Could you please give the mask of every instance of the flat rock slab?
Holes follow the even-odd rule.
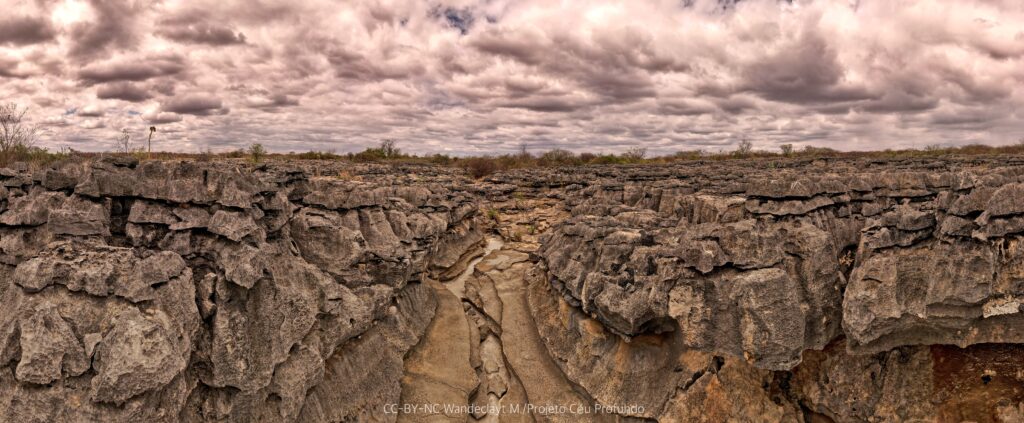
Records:
[[[413,407],[431,406],[430,410],[417,408],[413,413],[399,413],[397,422],[429,422],[466,421],[468,416],[460,411],[445,413],[444,406],[460,410],[468,405],[470,395],[478,384],[476,374],[470,364],[471,349],[469,323],[465,316],[461,302],[456,296],[437,282],[427,281],[426,285],[435,290],[438,297],[438,306],[434,317],[421,341],[410,351],[405,360],[405,373],[402,379],[401,404]]]
[[[552,359],[539,335],[527,302],[524,274],[529,267],[529,263],[517,263],[504,272],[488,273],[494,281],[503,306],[501,326],[503,333],[502,339],[506,357],[521,382],[532,405],[539,408],[548,406],[577,409],[592,406],[592,401],[576,391],[557,365]],[[569,413],[534,414],[538,421],[571,422],[580,421],[581,417],[588,420],[593,418],[601,419],[609,416],[591,415],[582,416]]]

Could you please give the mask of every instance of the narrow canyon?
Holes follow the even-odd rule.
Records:
[[[1022,422],[1024,409],[1024,158],[978,156],[935,159],[769,159],[518,169],[474,180],[458,169],[427,165],[356,164],[338,161],[145,161],[116,157],[0,169],[0,422],[781,422]]]

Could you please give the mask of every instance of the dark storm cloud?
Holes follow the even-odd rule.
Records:
[[[985,124],[997,119],[1006,117],[1001,113],[982,108],[977,109],[943,110],[930,117],[930,122],[937,125],[955,125],[978,124]]]
[[[245,35],[241,32],[236,31],[232,28],[224,26],[213,25],[205,22],[197,23],[184,23],[172,22],[163,24],[156,34],[162,37],[182,43],[207,44],[221,46],[235,44],[243,44],[247,41]]]
[[[896,91],[886,93],[879,99],[866,102],[857,108],[869,112],[880,113],[909,112],[920,112],[933,109],[939,105],[939,99],[926,95],[916,96],[903,92]]]
[[[116,82],[100,85],[97,89],[97,98],[102,99],[114,99],[137,103],[153,98],[153,95],[146,90],[133,83],[123,82]]]
[[[54,39],[56,32],[49,21],[40,17],[18,16],[8,16],[6,17],[0,17],[0,45],[6,44],[19,46],[46,42]]]
[[[182,116],[176,113],[170,112],[152,112],[154,113],[144,114],[143,117],[147,123],[152,124],[167,124],[180,122],[183,120]]]
[[[299,105],[299,101],[297,98],[289,96],[285,94],[275,94],[268,96],[260,96],[250,99],[247,103],[247,105],[254,108],[275,111],[280,108],[285,107],[295,106]]]
[[[658,102],[658,109],[659,114],[670,115],[697,116],[712,113],[719,109],[711,105],[697,103],[691,100],[681,99],[667,99]]]
[[[205,94],[188,94],[169,99],[161,104],[161,111],[182,114],[186,114],[200,116],[206,116],[218,114],[225,114],[229,111],[224,107],[221,100],[213,95]]]
[[[186,67],[184,56],[160,56],[158,57],[143,57],[125,58],[88,65],[78,72],[78,78],[87,84],[92,84],[117,81],[141,81],[156,77],[174,75],[183,71]]]
[[[575,101],[567,98],[547,97],[532,97],[521,99],[515,99],[507,101],[502,101],[497,103],[498,107],[515,108],[520,108],[540,112],[567,112],[575,110],[588,105],[586,102]]]
[[[748,110],[753,110],[758,107],[752,98],[740,96],[732,96],[728,98],[720,98],[712,99],[711,101],[724,111],[731,114],[738,114]]]

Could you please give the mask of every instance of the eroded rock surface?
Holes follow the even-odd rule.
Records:
[[[790,421],[794,422],[923,421],[1015,422],[1024,419],[1024,201],[1024,162],[1005,157],[934,160],[791,160],[517,170],[474,182],[455,169],[426,166],[357,165],[339,162],[144,162],[118,157],[0,172],[0,420],[5,421],[111,422],[574,421],[644,422]],[[449,405],[448,411],[428,412],[393,408],[404,405]]]
[[[466,180],[454,174],[435,174],[433,182],[411,185],[397,177],[370,182],[316,176],[290,165],[256,167],[232,163],[144,162],[119,158],[64,164],[32,173],[7,171],[0,176],[5,196],[0,201],[0,303],[5,304],[0,313],[0,421],[168,421],[354,421],[394,419],[383,412],[382,404],[398,402],[403,359],[431,321],[437,302],[433,292],[420,286],[423,274],[447,271],[481,236],[473,222],[479,209],[474,196],[456,188]]]
[[[851,351],[876,352],[904,345],[1022,342],[1018,265],[1021,253],[1014,219],[1023,212],[1015,195],[1024,177],[1019,167],[978,170],[897,170],[886,173],[820,171],[811,173],[783,170],[740,177],[731,184],[700,185],[686,176],[649,182],[600,182],[576,192],[580,202],[572,209],[574,216],[561,224],[545,239],[540,253],[548,264],[552,281],[568,300],[624,337],[679,329],[687,347],[744,358],[762,368],[782,371],[797,365],[803,350],[820,349],[841,333],[849,337]]]
[[[547,345],[567,373],[591,392],[603,401],[657,399],[649,408],[652,419],[721,421],[730,416],[772,416],[768,420],[805,420],[812,416],[840,421],[937,419],[945,401],[932,386],[941,383],[928,349],[930,345],[954,345],[972,351],[992,343],[1017,344],[1024,341],[1021,307],[1020,243],[1024,228],[1016,222],[1023,211],[1018,199],[1024,168],[999,162],[980,165],[954,161],[926,163],[839,162],[830,166],[796,165],[780,168],[726,168],[710,175],[700,166],[624,171],[567,186],[565,197],[572,215],[542,238],[537,280],[551,293],[535,297],[573,311],[560,319],[548,319]],[[632,377],[637,383],[618,388],[589,369],[642,368],[659,362],[648,358],[627,358],[628,365],[592,363],[622,348],[653,339],[663,344],[661,360],[705,354],[701,361],[718,360],[713,372],[696,372],[694,378],[669,378],[659,386],[642,386],[650,377]],[[960,417],[994,421],[995,406]],[[802,361],[828,350],[830,367]],[[1020,399],[1008,395],[1000,413],[1012,415]],[[708,402],[711,394],[731,398],[725,402]],[[694,370],[684,362],[677,367],[687,375]],[[866,371],[870,379],[853,381]],[[604,339],[612,332],[620,342]],[[717,383],[703,382],[712,373]],[[601,353],[580,353],[597,347]],[[760,383],[773,389],[750,388]]]

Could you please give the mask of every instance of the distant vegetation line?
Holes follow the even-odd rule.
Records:
[[[1024,140],[1014,145],[997,147],[977,144],[958,147],[928,147],[921,149],[911,149],[857,152],[843,152],[823,147],[807,147],[796,150],[784,144],[777,153],[741,147],[730,152],[709,152],[698,150],[679,151],[671,155],[648,157],[644,148],[635,148],[620,154],[575,153],[562,149],[553,149],[538,154],[522,151],[513,154],[455,157],[443,154],[421,155],[403,153],[393,142],[386,142],[380,147],[370,148],[358,153],[337,154],[329,151],[313,151],[298,153],[270,153],[260,144],[253,144],[249,148],[220,153],[206,152],[199,153],[145,152],[141,151],[96,153],[67,150],[53,152],[37,147],[22,148],[0,153],[0,166],[7,166],[15,162],[24,162],[36,166],[69,159],[85,159],[116,155],[130,155],[142,160],[162,160],[179,159],[201,161],[211,161],[227,159],[244,159],[256,163],[277,160],[314,160],[345,161],[356,163],[427,164],[464,168],[474,178],[481,178],[497,172],[515,169],[590,165],[642,164],[664,164],[689,161],[764,160],[794,158],[814,159],[821,158],[922,158],[958,155],[1024,155]]]
[[[27,110],[12,104],[0,104],[0,168],[20,161],[31,166],[39,166],[62,160],[95,158],[107,155],[131,155],[143,160],[189,159],[199,161],[208,161],[220,159],[247,159],[256,163],[269,160],[343,160],[358,163],[380,162],[389,163],[429,164],[462,167],[473,177],[481,178],[499,171],[526,168],[616,164],[663,164],[684,161],[709,161],[782,158],[903,158],[936,157],[952,155],[1024,154],[1024,137],[1014,145],[997,147],[978,144],[955,147],[928,146],[922,149],[913,149],[855,152],[841,152],[828,148],[808,146],[798,150],[791,144],[782,144],[777,151],[754,150],[751,141],[742,140],[735,151],[723,152],[708,152],[700,150],[687,150],[664,156],[649,157],[644,147],[634,147],[621,154],[576,153],[562,149],[554,149],[539,153],[530,153],[524,144],[517,153],[466,157],[453,157],[445,154],[417,155],[403,152],[394,140],[385,140],[379,146],[356,153],[339,154],[329,151],[313,151],[301,153],[269,153],[262,144],[251,144],[248,148],[222,153],[205,152],[191,153],[149,152],[143,146],[133,150],[130,133],[123,129],[116,137],[118,152],[96,153],[79,152],[66,148],[55,152],[36,146],[38,129],[22,121]],[[149,145],[157,127],[149,127]]]

